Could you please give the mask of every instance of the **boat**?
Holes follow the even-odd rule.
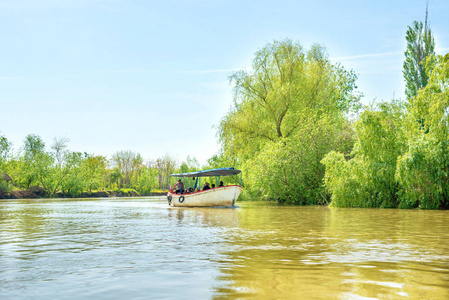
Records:
[[[233,168],[219,168],[187,173],[171,174],[170,178],[174,177],[184,183],[184,191],[176,193],[172,186],[167,194],[167,199],[170,206],[177,207],[199,207],[232,206],[234,205],[242,191],[241,182],[242,182],[241,171]],[[224,176],[235,176],[235,184],[219,186],[218,179]],[[215,177],[215,187],[205,190],[200,189],[201,183],[206,178],[210,178],[208,180],[213,180]],[[194,187],[186,188],[186,178],[192,178],[195,183]],[[237,184],[238,176],[240,173],[240,185]]]

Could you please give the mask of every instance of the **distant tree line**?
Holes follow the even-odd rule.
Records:
[[[187,161],[180,163],[169,155],[153,160],[144,161],[140,154],[132,151],[119,151],[113,154],[110,160],[104,156],[72,151],[68,149],[68,138],[55,138],[49,150],[39,135],[30,134],[25,137],[23,144],[19,151],[15,152],[6,136],[0,135],[0,193],[14,189],[26,190],[32,187],[38,186],[42,188],[47,197],[68,196],[74,197],[84,192],[111,190],[132,189],[141,195],[147,195],[156,190],[168,190],[170,184],[169,179],[170,174],[180,171],[193,171],[200,168],[198,161],[194,158],[187,157]]]

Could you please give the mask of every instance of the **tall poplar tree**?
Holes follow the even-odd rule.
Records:
[[[417,94],[418,90],[426,86],[432,70],[426,68],[426,59],[433,54],[435,54],[434,47],[435,49],[435,42],[427,22],[428,16],[428,11],[426,6],[426,16],[424,26],[422,22],[414,21],[412,26],[408,26],[406,34],[407,47],[405,53],[405,60],[403,64],[403,75],[406,82],[406,88],[405,92],[409,103]]]

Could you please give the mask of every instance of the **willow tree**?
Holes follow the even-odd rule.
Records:
[[[229,78],[234,85],[234,105],[230,113],[225,116],[220,124],[219,131],[220,140],[227,149],[247,151],[249,147],[257,151],[262,143],[269,142],[274,142],[291,137],[311,114],[320,116],[325,113],[339,112],[346,112],[357,103],[358,97],[352,94],[355,87],[356,74],[349,72],[340,66],[331,64],[324,48],[318,45],[313,45],[309,51],[305,52],[302,46],[289,40],[276,41],[267,45],[256,53],[251,72],[242,70],[235,73]],[[253,144],[247,143],[248,138]]]
[[[419,90],[417,95],[406,109],[402,102],[381,103],[376,107],[365,110],[355,125],[357,137],[353,152],[353,159],[346,161],[343,154],[332,151],[322,160],[326,167],[325,184],[332,194],[332,205],[342,207],[384,207],[445,209],[449,208],[449,53],[444,56],[431,56],[426,61],[425,70],[432,70],[427,86]]]
[[[399,186],[395,180],[395,175],[397,164],[397,157],[405,151],[405,139],[402,126],[405,110],[403,103],[398,101],[392,101],[388,103],[382,103],[366,108],[354,125],[356,132],[356,142],[350,160],[346,160],[343,153],[333,151],[326,155],[322,162],[326,166],[325,183],[328,189],[332,194],[332,205],[339,207],[396,207],[398,203],[397,195]]]
[[[358,95],[354,93],[356,76],[353,72],[349,72],[339,65],[331,63],[324,48],[315,44],[306,52],[300,44],[288,40],[271,42],[255,54],[251,71],[242,70],[235,73],[229,78],[234,85],[234,103],[232,109],[222,120],[219,127],[219,137],[223,147],[223,155],[230,157],[237,157],[237,162],[247,169],[246,187],[259,196],[285,201],[305,203],[313,203],[319,193],[324,170],[319,162],[325,153],[340,145],[344,152],[349,144],[346,139],[351,139],[352,132],[343,115],[358,105]]]

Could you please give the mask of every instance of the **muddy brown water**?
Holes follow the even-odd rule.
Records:
[[[134,198],[126,199],[17,200],[0,202],[0,299],[278,299],[449,299],[449,211],[370,209],[342,209],[323,207],[282,206],[261,202],[238,202],[236,208],[169,208],[164,198]]]

